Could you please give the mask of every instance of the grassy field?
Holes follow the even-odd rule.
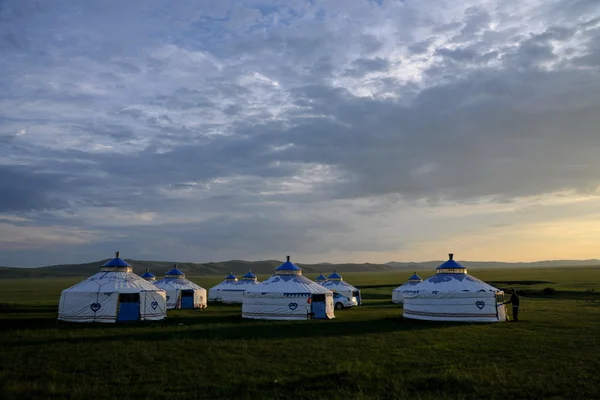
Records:
[[[479,325],[419,322],[401,319],[401,307],[390,303],[391,290],[406,280],[411,273],[385,273],[345,274],[345,280],[363,288],[364,306],[336,312],[337,319],[330,321],[275,322],[241,320],[241,306],[209,305],[209,309],[193,311],[171,311],[164,322],[120,325],[66,325],[55,322],[60,291],[81,279],[2,280],[0,287],[0,399],[51,398],[92,399],[222,399],[256,398],[275,399],[445,399],[450,398],[485,399],[600,399],[600,268],[538,269],[524,270],[471,270],[472,274],[499,287],[523,289],[521,323],[483,324]],[[207,288],[220,281],[222,277],[189,278]],[[556,295],[544,296],[540,291],[548,286],[557,289]]]

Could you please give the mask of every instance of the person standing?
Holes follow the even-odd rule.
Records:
[[[518,317],[519,313],[520,298],[517,294],[515,289],[511,289],[511,296],[509,301],[504,303],[505,304],[512,304],[512,308],[513,312],[512,311],[514,321],[517,322],[519,321]]]

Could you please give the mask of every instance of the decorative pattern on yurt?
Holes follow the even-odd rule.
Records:
[[[405,318],[445,321],[482,322],[497,322],[506,320],[506,314],[503,297],[504,292],[474,277],[467,274],[467,268],[453,260],[453,254],[449,254],[449,260],[439,266],[436,274],[411,288],[403,291],[404,301],[403,314]]]
[[[408,280],[406,283],[400,286],[393,290],[392,295],[392,302],[397,304],[401,304],[404,302],[404,298],[403,291],[406,290],[410,290],[416,285],[422,282],[424,280],[418,276],[415,272]]]
[[[208,296],[208,301],[222,301],[222,290],[233,286],[238,280],[236,276],[230,273],[223,281],[209,289]]]
[[[328,319],[334,318],[333,292],[303,276],[301,268],[292,263],[287,255],[287,261],[274,270],[274,275],[257,285],[253,285],[245,291],[242,308],[242,317],[254,319],[285,320]]]
[[[164,290],[160,289],[133,273],[131,265],[119,257],[119,252],[115,252],[115,258],[102,265],[101,272],[69,288],[62,291],[59,303],[58,320],[73,322],[98,322],[113,323],[118,321],[159,320],[166,318],[166,294]]]

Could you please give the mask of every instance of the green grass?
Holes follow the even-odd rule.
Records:
[[[337,319],[330,321],[275,322],[241,320],[241,306],[210,305],[205,311],[170,311],[164,322],[118,325],[58,324],[55,319],[60,291],[81,279],[4,280],[0,285],[0,398],[143,399],[149,398],[176,399],[292,398],[297,399],[452,399],[559,399],[600,398],[600,294],[589,289],[600,291],[600,269],[587,268],[549,269],[470,271],[473,275],[502,287],[529,291],[530,296],[522,298],[521,323],[463,324],[422,322],[401,319],[401,307],[390,303],[391,289],[406,280],[411,273],[344,274],[347,281],[364,288],[365,306],[336,312]],[[207,288],[223,278],[203,276],[193,280]],[[559,290],[555,296],[543,296],[539,293],[545,286]]]

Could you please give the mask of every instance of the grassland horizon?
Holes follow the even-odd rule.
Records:
[[[600,342],[600,267],[565,267],[560,268],[499,269],[469,269],[471,274],[501,289],[515,288],[522,293],[522,322],[487,324],[438,323],[402,319],[402,307],[391,303],[391,290],[408,278],[408,270],[390,272],[346,273],[343,278],[362,289],[365,306],[336,312],[336,319],[328,321],[275,322],[242,320],[241,306],[210,303],[206,310],[173,310],[162,322],[130,324],[64,324],[56,321],[58,300],[62,290],[87,277],[6,279],[0,282],[0,397],[8,399],[29,398],[118,399],[225,399],[229,398],[330,399],[354,398],[361,399],[481,399],[556,399],[599,398]],[[188,277],[207,289],[222,280],[221,275]],[[555,288],[555,294],[545,296],[543,288]]]

